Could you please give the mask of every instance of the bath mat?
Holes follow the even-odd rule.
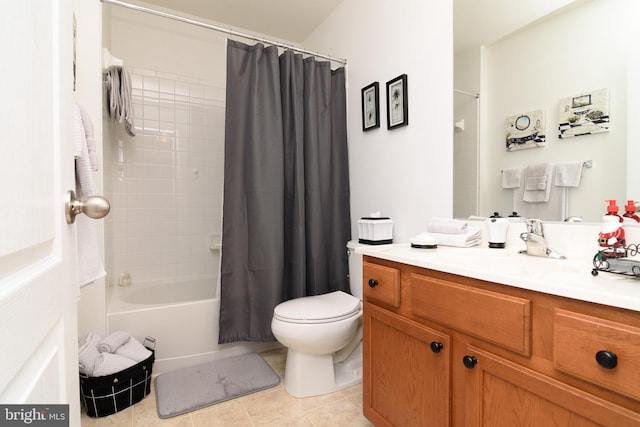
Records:
[[[161,374],[155,378],[155,389],[158,417],[163,418],[169,418],[196,410],[211,405],[273,387],[280,383],[279,377],[259,354],[251,353],[218,360],[199,365]]]

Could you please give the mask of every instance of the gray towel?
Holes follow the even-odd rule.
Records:
[[[124,331],[117,331],[110,334],[106,337],[99,343],[98,348],[101,352],[111,353],[115,353],[120,347],[129,342],[131,337],[130,334]]]
[[[129,74],[124,67],[116,66],[108,68],[105,74],[105,78],[107,106],[107,110],[111,119],[117,121],[123,125],[126,132],[131,136],[135,136],[134,129],[134,117],[132,99],[131,100],[132,93],[131,82]]]

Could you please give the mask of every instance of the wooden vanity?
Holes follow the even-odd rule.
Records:
[[[640,426],[640,312],[507,285],[370,255],[365,251],[363,270],[364,302],[364,372],[363,377],[364,415],[377,426],[419,427],[442,426],[490,427],[549,426]]]

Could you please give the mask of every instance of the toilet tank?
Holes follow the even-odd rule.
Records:
[[[365,246],[355,241],[349,241],[347,244],[347,248],[349,271],[349,282],[351,294],[362,300],[363,298],[362,280],[363,276],[363,258],[362,254],[356,253],[354,249],[361,246]]]

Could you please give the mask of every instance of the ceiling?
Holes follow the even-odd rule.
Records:
[[[311,34],[343,0],[144,0],[145,3],[171,9],[179,13],[192,15],[236,27],[247,31],[254,32],[295,43],[301,43]]]
[[[258,33],[295,43],[302,43],[335,9],[344,0],[144,0],[145,3],[171,9],[181,14],[187,14],[236,27],[246,31]],[[537,0],[533,1],[501,0],[453,0],[454,26],[454,51],[459,52],[474,47],[492,43],[558,8],[577,1],[573,0]]]

